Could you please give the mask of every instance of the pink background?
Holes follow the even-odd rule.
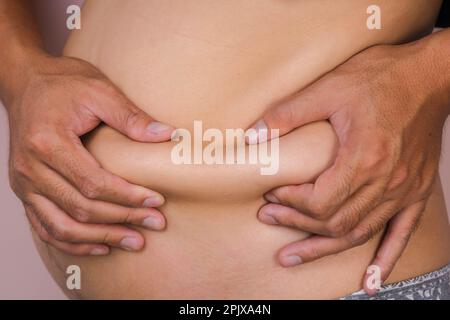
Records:
[[[0,223],[0,299],[64,299],[65,297],[54,283],[41,262],[30,237],[29,228],[21,204],[9,188],[7,163],[8,153],[8,132],[7,116],[5,111],[0,105],[0,181],[4,181],[0,185],[0,195],[2,219]],[[67,32],[65,25],[65,10],[69,4],[80,4],[82,0],[40,0],[37,9],[40,18],[42,31],[46,37],[47,48],[53,53],[57,54],[62,48]],[[447,204],[450,205],[450,130],[447,130],[444,139],[444,149],[441,161],[441,174]]]

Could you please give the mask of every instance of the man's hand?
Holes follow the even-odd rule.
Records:
[[[165,218],[156,208],[164,203],[164,198],[159,194],[140,186],[133,185],[103,169],[82,145],[79,137],[91,131],[103,122],[135,140],[145,142],[158,142],[170,139],[173,128],[155,121],[129,101],[120,90],[95,68],[88,63],[77,59],[42,56],[25,71],[27,80],[5,101],[8,109],[10,129],[10,180],[12,188],[23,202],[31,224],[42,240],[65,252],[78,255],[103,255],[109,253],[109,245],[131,251],[143,248],[144,240],[140,233],[119,224],[131,224],[153,230],[162,230],[165,225]]]
[[[282,265],[288,267],[340,252],[365,243],[389,224],[373,263],[381,268],[382,281],[386,280],[405,247],[423,212],[438,170],[443,125],[449,113],[448,80],[440,75],[447,73],[437,64],[449,57],[436,55],[437,48],[424,39],[416,43],[398,46],[376,46],[358,54],[299,93],[287,102],[272,109],[254,126],[265,134],[265,129],[279,128],[282,136],[297,127],[319,120],[329,120],[335,130],[340,142],[340,148],[334,164],[319,176],[313,184],[280,187],[266,194],[266,199],[271,203],[262,207],[258,214],[260,220],[266,223],[293,227],[315,234],[307,239],[288,245],[279,252],[279,260]]]

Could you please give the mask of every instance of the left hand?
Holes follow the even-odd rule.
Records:
[[[358,54],[299,93],[286,102],[270,110],[255,126],[256,130],[278,128],[281,136],[298,127],[314,121],[329,120],[338,137],[340,145],[337,157],[333,165],[319,176],[314,183],[295,186],[284,186],[273,190],[264,196],[270,203],[261,208],[258,214],[260,220],[269,224],[277,224],[296,228],[315,234],[307,239],[290,244],[281,250],[278,257],[281,264],[287,267],[310,261],[364,244],[388,225],[384,238],[372,264],[381,268],[381,281],[385,281],[402,253],[424,210],[438,170],[443,126],[449,113],[447,94],[437,75],[441,72],[427,55],[426,49],[418,43],[404,45],[372,47]]]

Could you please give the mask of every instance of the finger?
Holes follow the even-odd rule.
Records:
[[[261,142],[284,135],[296,128],[312,122],[329,119],[332,114],[334,105],[334,100],[330,95],[333,91],[326,91],[328,81],[320,80],[319,81],[277,106],[271,109],[264,115],[262,119],[256,122],[252,127],[255,131],[255,135],[250,135],[247,140],[249,144]],[[272,134],[270,129],[279,129],[278,134]],[[327,92],[327,94],[322,93]]]
[[[362,187],[351,196],[342,206],[327,222],[327,230],[329,235],[336,237],[341,237],[346,235],[365,219],[376,207],[380,205],[383,200],[383,192],[384,194],[383,182],[376,184],[372,184]]]
[[[326,235],[326,225],[324,221],[318,220],[301,213],[296,210],[292,208],[281,205],[275,204],[267,204],[260,209],[258,213],[258,219],[262,222],[271,225],[277,225],[294,228],[305,232],[322,235]]]
[[[317,219],[326,220],[338,210],[357,191],[366,183],[366,178],[357,173],[355,161],[346,151],[338,157],[333,165],[319,176],[314,184],[304,184],[297,186],[286,186],[275,189],[264,196],[268,201],[272,201],[290,206],[305,214]]]
[[[320,236],[312,236],[306,239],[290,244],[282,249],[279,253],[278,258],[282,266],[289,267],[297,265],[301,263],[310,262],[326,256],[339,253],[358,246],[362,245],[368,241],[382,230],[386,224],[386,222],[395,212],[395,202],[385,202],[377,207],[374,211],[353,230],[346,236],[338,238],[332,238]]]
[[[141,234],[133,229],[118,225],[82,224],[72,219],[63,212],[55,205],[47,199],[39,195],[35,195],[30,201],[32,204],[37,216],[48,233],[55,239],[61,242],[70,243],[91,243],[104,244],[130,251],[138,251],[142,249],[144,244],[144,240]]]
[[[343,236],[355,228],[380,202],[383,193],[382,189],[369,185],[362,188],[358,191],[331,217],[327,220],[318,220],[308,216],[292,208],[280,205],[270,204],[261,208],[258,214],[259,219],[263,222],[270,224],[277,224],[294,228],[314,234],[337,238]],[[292,205],[292,202],[288,204]]]
[[[295,228],[312,233],[332,237],[341,237],[350,231],[376,207],[380,202],[382,194],[382,190],[370,185],[362,188],[353,195],[350,198],[334,215],[327,220],[318,220],[302,213],[292,208],[279,205],[269,204],[261,208],[258,214],[259,219],[263,222],[269,224],[278,224]],[[295,197],[290,194],[291,200],[286,201],[289,206],[294,206]]]
[[[59,250],[71,255],[84,256],[86,255],[101,256],[109,254],[109,247],[105,245],[87,244],[76,244],[66,243],[58,241],[51,236],[49,234],[42,225],[36,216],[33,210],[30,206],[25,206],[25,211],[28,218],[30,222],[32,228],[36,233],[42,241],[54,247]]]
[[[377,251],[376,256],[371,265],[380,268],[381,274],[381,283],[383,283],[389,276],[406,247],[412,234],[413,233],[424,210],[426,205],[426,201],[421,201],[404,209],[390,221],[387,229],[382,241],[381,245]],[[368,274],[366,274],[364,281],[364,288],[368,294],[374,294],[376,291],[368,286]]]
[[[142,142],[160,142],[170,140],[171,135],[174,130],[172,126],[156,121],[143,111],[132,103],[119,89],[114,87],[113,91],[106,91],[104,95],[99,95],[92,100],[92,104],[87,106],[92,113],[108,125],[134,140]],[[84,131],[78,135],[84,134]]]
[[[68,137],[66,132],[55,132],[34,142],[35,150],[39,153],[39,157],[43,159],[47,165],[59,173],[71,183],[86,197],[90,199],[102,200],[132,207],[156,207],[164,204],[164,199],[162,195],[146,188],[128,183],[127,181],[114,175],[103,169],[100,165],[84,147],[76,136]]]
[[[46,185],[42,185],[36,190],[41,194],[56,204],[65,212],[79,222],[88,223],[100,223],[109,224],[113,223],[128,224],[132,224],[152,230],[162,230],[165,226],[165,220],[163,215],[155,209],[151,208],[134,208],[126,207],[102,201],[92,200],[86,198],[71,185],[53,171],[40,164],[41,168],[37,168],[37,179],[46,181]]]
[[[346,250],[350,248],[350,244],[342,238],[332,238],[321,236],[311,236],[311,237],[289,245],[280,252],[278,256],[278,260],[283,267],[290,267],[320,259],[320,258]]]

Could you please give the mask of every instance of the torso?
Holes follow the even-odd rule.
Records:
[[[85,3],[81,31],[73,32],[66,46],[65,55],[81,58],[94,64],[125,92],[138,106],[160,121],[191,130],[194,120],[202,120],[204,128],[247,128],[276,102],[291,95],[366,47],[382,43],[401,43],[424,35],[431,30],[441,1],[426,0],[378,1],[383,13],[383,30],[369,31],[366,26],[367,8],[372,2],[367,0],[325,1],[239,0],[221,1],[195,0],[140,1],[96,0]],[[375,252],[381,236],[360,247],[295,268],[285,269],[278,265],[275,256],[278,249],[291,242],[309,236],[301,231],[264,225],[257,220],[256,213],[265,202],[262,195],[274,187],[311,181],[333,161],[338,144],[334,132],[326,121],[303,127],[280,139],[280,172],[273,176],[261,176],[256,165],[174,165],[169,158],[173,143],[145,144],[133,142],[108,127],[99,128],[87,141],[87,147],[106,169],[132,182],[149,187],[166,195],[166,204],[161,208],[168,221],[168,229],[162,233],[143,231],[147,245],[141,253],[131,253],[115,250],[107,257],[74,257],[63,254],[36,241],[42,257],[58,283],[64,286],[65,267],[72,264],[80,265],[83,273],[83,288],[77,296],[87,298],[335,298],[360,289],[362,277]],[[439,268],[449,261],[450,241],[446,211],[439,182],[437,182],[422,223],[389,280],[396,281]]]

